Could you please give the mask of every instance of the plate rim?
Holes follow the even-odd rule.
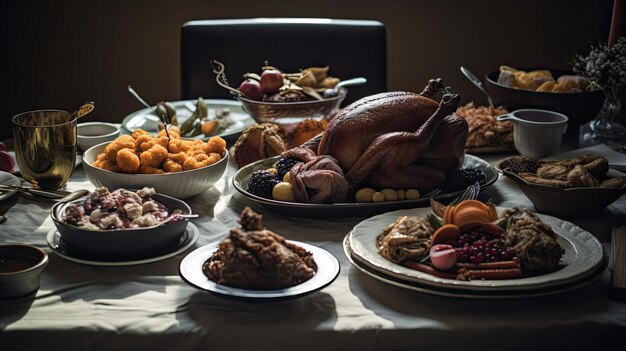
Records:
[[[5,185],[20,186],[21,182],[19,178],[13,174],[8,172],[2,171],[0,171],[0,173],[3,177],[7,177],[7,179],[1,182]],[[16,193],[17,193],[17,190],[9,190],[3,191],[5,190],[1,191],[0,192],[0,201],[10,197]]]
[[[228,132],[224,131],[224,132],[209,136],[208,137],[199,135],[191,138],[201,140],[207,140],[214,136],[219,136],[224,138],[228,138],[242,132],[251,125],[255,123],[254,119],[243,108],[242,103],[236,100],[220,99],[205,99],[203,98],[209,108],[212,103],[215,104],[227,105],[240,108],[242,113],[248,117],[241,120],[244,126]],[[145,114],[155,107],[146,107],[139,110],[134,111],[125,116],[122,120],[121,125],[124,131],[131,133],[137,128],[130,130],[127,126],[128,121],[132,118],[141,114]],[[193,103],[197,102],[197,99],[189,99],[187,100],[180,100],[168,101],[176,107],[178,107],[187,103]],[[147,131],[150,133],[156,135],[156,132]]]
[[[579,235],[585,235],[587,240],[592,240],[600,251],[596,260],[583,271],[556,279],[551,280],[526,283],[531,277],[515,279],[497,280],[477,281],[473,283],[469,281],[461,281],[439,278],[429,274],[412,270],[387,260],[381,256],[380,261],[372,262],[359,253],[358,245],[355,252],[353,241],[355,229],[366,222],[375,221],[374,217],[390,216],[397,217],[405,214],[394,214],[407,211],[428,212],[431,208],[415,208],[388,212],[371,217],[356,224],[347,236],[355,260],[376,271],[400,280],[405,280],[410,282],[432,286],[436,288],[443,288],[478,291],[492,291],[496,289],[503,291],[522,291],[566,284],[583,278],[590,275],[594,270],[602,264],[604,253],[604,248],[597,238],[587,231],[570,222],[555,217],[537,213],[543,221],[547,218],[579,229]],[[577,258],[582,245],[575,245],[583,239],[576,237],[562,234],[555,230],[561,239],[566,241],[573,247],[574,253]],[[408,275],[393,271],[384,267],[385,264],[390,264],[392,268],[396,268],[400,271],[405,271],[413,274]],[[381,233],[377,233],[372,237],[373,241]],[[499,210],[505,209],[499,206]],[[385,227],[392,223],[386,223]]]
[[[299,241],[291,240],[287,240],[287,242],[297,245],[312,253],[318,268],[315,275],[310,279],[297,285],[283,289],[263,290],[245,289],[226,286],[214,282],[209,279],[203,274],[201,265],[191,264],[198,260],[205,262],[217,249],[217,245],[222,241],[219,240],[200,247],[187,254],[181,261],[179,265],[179,276],[188,284],[198,290],[217,294],[223,296],[251,299],[274,299],[296,297],[320,290],[331,284],[339,275],[341,270],[341,266],[337,258],[330,252],[320,247]],[[312,280],[318,277],[319,269],[324,266],[319,263],[318,258],[326,260],[326,263],[333,266],[329,269],[333,269],[326,272],[326,277],[319,278],[319,282]],[[205,278],[204,285],[199,285],[190,275],[188,269],[194,270],[197,275],[199,269],[203,277]]]
[[[253,201],[265,205],[279,207],[287,207],[305,209],[324,209],[328,210],[346,208],[373,208],[390,206],[404,204],[408,206],[415,205],[415,206],[432,198],[436,200],[441,199],[445,199],[460,195],[465,190],[442,194],[441,193],[432,197],[423,197],[413,200],[403,200],[389,201],[377,203],[372,202],[368,203],[348,202],[329,204],[323,204],[301,203],[281,201],[259,197],[246,191],[237,179],[242,177],[241,174],[242,170],[258,165],[264,162],[271,162],[276,161],[282,156],[275,156],[259,160],[238,169],[232,178],[232,183],[235,188],[240,194]],[[495,167],[485,160],[477,156],[469,154],[465,154],[465,156],[477,160],[489,166],[495,176],[481,185],[481,190],[493,184],[498,180],[500,173]]]
[[[46,236],[46,242],[50,250],[60,257],[66,260],[82,264],[94,266],[104,266],[108,267],[129,266],[138,265],[156,262],[173,257],[185,251],[195,244],[200,235],[198,227],[189,221],[183,234],[187,233],[186,239],[170,252],[155,256],[141,259],[113,261],[104,261],[84,259],[72,256],[59,250],[58,245],[55,246],[54,242],[56,235],[60,236],[58,229],[56,227],[48,232]]]

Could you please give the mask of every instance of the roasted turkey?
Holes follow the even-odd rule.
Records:
[[[344,173],[349,186],[353,189],[364,186],[370,186],[376,188],[416,188],[423,190],[435,188],[443,184],[447,175],[455,171],[462,165],[464,157],[464,147],[468,132],[467,122],[455,113],[460,100],[459,95],[450,93],[440,80],[431,80],[426,88],[419,94],[407,92],[391,92],[378,94],[361,99],[343,109],[332,119],[324,133],[303,145],[316,151],[318,155],[329,155],[337,160]],[[444,93],[439,103],[431,98],[438,92]]]

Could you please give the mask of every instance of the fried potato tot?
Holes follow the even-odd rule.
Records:
[[[118,151],[116,159],[117,164],[121,169],[123,171],[127,173],[138,173],[140,169],[140,160],[134,150],[135,149],[125,148]]]
[[[156,168],[160,167],[161,163],[167,158],[169,154],[167,149],[160,145],[156,144],[149,149],[145,151],[140,154],[141,166],[147,166]]]
[[[118,151],[125,148],[131,149],[135,150],[135,140],[129,135],[123,135],[115,140],[105,147],[104,153],[107,159],[111,160],[115,160],[117,156]]]
[[[200,168],[215,163],[225,156],[226,150],[226,143],[221,137],[213,137],[206,143],[201,140],[182,140],[176,131],[169,130],[170,138],[169,141],[164,131],[159,132],[156,138],[149,133],[137,128],[131,135],[120,136],[106,147],[103,153],[99,154],[92,166],[116,172],[152,174],[159,174]]]

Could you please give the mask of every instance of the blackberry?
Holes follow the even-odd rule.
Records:
[[[486,179],[486,175],[484,171],[480,169],[476,168],[462,168],[456,171],[457,177],[461,179],[465,184],[466,187],[478,181],[482,185]]]
[[[481,169],[475,168],[461,168],[454,173],[450,178],[446,180],[446,184],[444,186],[444,191],[448,192],[462,190],[473,184],[477,181],[481,184],[485,183],[486,178],[486,174]]]
[[[293,158],[282,158],[276,163],[275,168],[277,169],[278,173],[278,179],[281,180],[284,178],[285,174],[287,174],[291,169],[296,164],[303,161],[301,161]]]
[[[279,183],[278,178],[273,173],[263,170],[259,170],[254,172],[253,172],[246,186],[247,191],[255,195],[266,198],[272,199],[272,190],[275,185]]]

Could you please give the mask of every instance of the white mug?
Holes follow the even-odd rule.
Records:
[[[513,124],[513,139],[516,150],[521,154],[534,159],[540,159],[544,157],[552,155],[558,152],[562,139],[563,135],[567,129],[568,117],[560,113],[552,111],[537,109],[520,109],[504,115],[498,116],[496,120],[503,121],[511,121]]]

